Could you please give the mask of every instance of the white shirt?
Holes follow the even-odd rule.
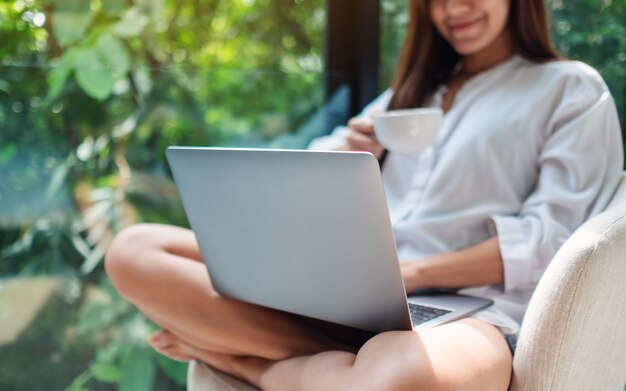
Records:
[[[506,332],[516,333],[533,291],[552,257],[574,230],[592,215],[602,211],[617,188],[623,165],[623,153],[620,126],[614,102],[606,85],[596,71],[580,62],[560,61],[536,64],[514,55],[506,61],[469,79],[457,93],[454,104],[444,116],[441,130],[433,146],[419,154],[388,154],[382,170],[382,176],[399,256],[402,260],[412,260],[469,247],[497,234],[504,265],[504,285],[465,289],[461,292],[494,299],[495,305],[475,316],[500,327]],[[348,128],[340,127],[327,137],[316,140],[309,146],[314,149],[333,149],[344,143]],[[359,115],[367,116],[387,108],[392,92],[386,91]],[[445,87],[441,86],[426,106],[441,106]]]

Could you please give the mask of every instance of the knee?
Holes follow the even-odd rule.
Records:
[[[484,358],[479,365],[464,364],[458,360],[453,347],[448,345],[442,348],[446,351],[435,352],[441,348],[426,345],[419,333],[411,331],[384,332],[373,338],[364,345],[358,353],[353,367],[355,379],[367,379],[361,388],[382,391],[412,390],[413,391],[428,390],[432,391],[457,389],[472,390],[507,390],[511,369],[511,355],[499,348],[495,353]],[[443,356],[450,359],[441,361]]]
[[[396,331],[381,334],[373,338],[364,345],[357,355],[356,366],[359,362],[370,363],[371,368],[363,367],[358,371],[368,378],[367,388],[378,391],[418,390],[439,390],[437,376],[429,361],[420,338],[418,334],[411,331]]]
[[[489,379],[489,388],[495,390],[507,390],[509,387],[511,379],[513,367],[512,365],[513,357],[509,354],[503,354],[495,360],[494,367],[490,372],[492,375]]]
[[[378,355],[387,357],[382,370],[375,377],[377,390],[389,391],[396,390],[428,390],[432,391],[458,389],[482,391],[502,391],[508,388],[512,367],[512,358],[500,333],[495,327],[489,326],[483,330],[490,338],[489,348],[478,351],[467,351],[467,347],[458,348],[448,343],[441,344],[423,340],[421,335],[413,331],[384,333],[371,340],[378,345]],[[479,362],[470,362],[474,356],[480,356]]]
[[[513,366],[513,359],[508,346],[500,334],[500,331],[496,331],[494,338],[499,339],[500,345],[499,349],[494,349],[489,356],[485,355],[483,362],[484,366],[479,374],[472,378],[473,389],[478,390],[492,390],[497,391],[509,389]]]
[[[105,255],[104,262],[105,271],[116,287],[119,292],[125,297],[129,294],[139,273],[138,272],[141,265],[143,255],[149,252],[149,248],[150,244],[148,239],[152,228],[149,224],[138,224],[123,229],[114,238]]]

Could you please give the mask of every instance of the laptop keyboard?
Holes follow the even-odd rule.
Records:
[[[451,311],[446,310],[433,307],[428,307],[415,304],[409,302],[409,310],[412,321],[413,326],[416,326],[451,312]]]

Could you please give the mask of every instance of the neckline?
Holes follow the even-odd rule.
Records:
[[[465,90],[468,84],[473,84],[477,80],[482,78],[487,75],[491,74],[501,69],[506,68],[515,64],[519,63],[523,58],[519,54],[515,53],[506,59],[480,72],[469,77],[462,85],[457,92],[457,97],[461,91]],[[447,84],[441,83],[437,91],[437,93],[442,97],[448,90]],[[460,61],[455,67],[453,71],[452,76],[453,78],[459,72],[462,66],[462,61]]]

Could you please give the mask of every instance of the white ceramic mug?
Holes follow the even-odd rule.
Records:
[[[418,108],[412,109],[393,110],[379,114],[374,117],[374,128],[377,139],[388,151],[399,153],[417,153],[422,151],[434,143],[441,126],[443,111],[439,108]]]

